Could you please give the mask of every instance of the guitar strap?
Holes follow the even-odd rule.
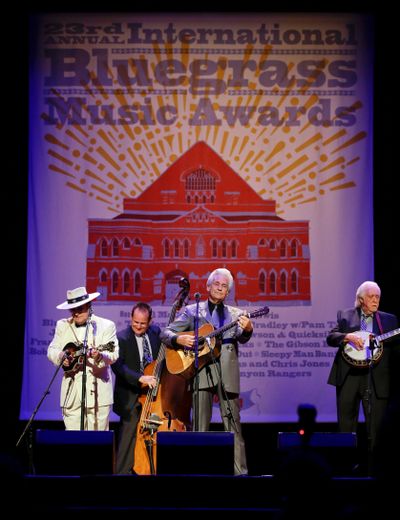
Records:
[[[380,316],[378,310],[375,315],[378,326],[380,333],[381,334],[383,334],[383,328],[381,322]]]

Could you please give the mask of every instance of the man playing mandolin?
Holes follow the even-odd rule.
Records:
[[[220,353],[215,352],[215,360],[201,367],[198,372],[199,391],[198,400],[198,431],[208,431],[212,416],[212,408],[214,395],[218,395],[221,417],[226,431],[231,431],[235,433],[235,474],[244,476],[248,472],[246,459],[245,446],[240,423],[240,381],[238,351],[238,343],[246,343],[251,338],[253,327],[249,317],[241,310],[235,307],[223,304],[233,285],[233,277],[229,270],[224,268],[218,268],[209,275],[206,286],[208,294],[208,300],[199,303],[199,327],[207,323],[212,324],[217,329],[230,322],[236,322],[234,327],[229,327],[221,339]],[[167,327],[161,333],[161,341],[172,348],[184,348],[193,350],[195,343],[195,335],[184,332],[194,331],[197,304],[191,304]],[[168,366],[168,352],[167,354],[167,368]]]
[[[56,326],[54,336],[48,348],[47,357],[56,365],[61,365],[64,371],[61,387],[60,403],[66,430],[80,430],[84,419],[83,430],[109,430],[109,417],[113,401],[113,385],[110,365],[115,362],[119,354],[118,342],[115,323],[92,313],[91,302],[101,293],[87,293],[85,286],[67,291],[67,300],[56,307],[70,311],[70,317],[58,320]],[[84,371],[86,375],[86,384],[83,388],[82,379]],[[85,406],[82,410],[82,395],[84,395]]]
[[[357,432],[360,404],[362,403],[367,428],[369,455],[369,472],[372,472],[372,456],[375,449],[380,426],[383,420],[389,396],[390,344],[383,341],[400,334],[398,319],[395,315],[378,311],[381,293],[379,286],[374,281],[365,281],[357,288],[354,308],[337,311],[337,325],[327,334],[327,345],[338,348],[328,379],[329,384],[336,386],[336,399],[338,423],[340,432]]]

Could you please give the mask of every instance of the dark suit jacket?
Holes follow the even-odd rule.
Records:
[[[327,337],[327,342],[329,346],[338,348],[328,379],[328,383],[337,386],[341,386],[344,382],[352,366],[343,358],[341,351],[345,335],[350,332],[360,331],[360,317],[361,313],[359,308],[350,308],[352,309],[340,310],[337,314],[337,325],[330,332]],[[373,382],[377,397],[384,398],[389,397],[389,391],[390,379],[389,375],[390,363],[390,351],[394,342],[388,341],[383,342],[383,353],[379,362],[373,366],[372,373]],[[395,315],[378,311],[383,330],[382,332],[389,332],[399,327],[398,321]],[[373,333],[377,335],[381,335],[375,315],[374,314],[373,325]],[[365,373],[366,369],[358,368],[352,370],[360,370],[360,374]]]
[[[115,375],[114,400],[113,411],[127,421],[133,415],[135,406],[141,391],[141,385],[138,380],[142,375],[140,371],[140,356],[135,334],[130,326],[117,334],[120,349],[118,360],[112,365],[112,369]],[[151,325],[147,331],[152,351],[153,359],[157,357],[160,346],[160,328],[155,325]]]

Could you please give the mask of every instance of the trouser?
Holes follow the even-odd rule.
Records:
[[[369,375],[367,369],[362,373],[349,373],[342,387],[336,387],[337,411],[339,428],[341,432],[357,432],[357,428],[361,403],[362,405],[366,423],[370,451],[372,452],[376,445],[377,436],[383,420],[387,406],[387,399],[379,398],[376,395],[373,384],[369,384]],[[364,369],[354,369],[358,371]]]
[[[111,410],[111,405],[104,405],[95,407],[85,408],[84,413],[84,430],[109,431],[109,417]],[[67,408],[62,408],[63,418],[66,430],[81,430],[81,406],[77,399],[72,406]]]
[[[127,418],[121,418],[118,428],[118,437],[116,463],[116,474],[130,474],[133,472],[135,447],[136,442],[137,430],[140,414],[140,406],[135,406],[133,410],[134,414]]]
[[[198,419],[199,431],[208,431],[209,429],[212,416],[213,396],[217,393],[219,401],[220,412],[225,431],[229,431],[234,432],[234,469],[235,475],[245,475],[248,473],[244,440],[242,434],[240,419],[240,403],[238,394],[227,393],[228,402],[224,396],[220,384],[210,389],[203,389],[199,390],[199,404]]]

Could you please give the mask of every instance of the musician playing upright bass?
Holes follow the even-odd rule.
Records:
[[[223,304],[233,285],[233,277],[229,270],[224,268],[218,268],[209,275],[206,286],[208,294],[208,300],[199,303],[199,325],[210,323],[217,329],[229,322],[237,321],[236,326],[229,329],[222,339],[221,354],[215,359],[215,363],[210,362],[201,368],[198,373],[199,386],[198,399],[198,431],[208,431],[212,415],[213,395],[218,394],[221,417],[226,431],[233,431],[235,435],[235,474],[245,475],[248,471],[247,467],[244,441],[241,430],[240,417],[239,386],[240,382],[238,352],[238,343],[246,343],[252,335],[253,327],[249,318],[241,309]],[[164,344],[177,348],[184,347],[193,349],[195,342],[195,335],[183,332],[194,330],[197,304],[191,304],[167,327],[161,333],[161,339]]]
[[[160,341],[159,337],[160,329],[158,325],[152,323],[153,311],[152,307],[144,302],[138,302],[133,307],[131,313],[131,322],[129,326],[118,332],[118,338],[120,350],[120,357],[112,367],[115,376],[114,401],[113,411],[119,416],[116,468],[117,474],[129,474],[133,472],[137,427],[141,412],[141,406],[139,398],[144,389],[153,388],[157,382],[153,375],[144,373],[145,367],[157,357],[160,347]]]
[[[374,344],[373,337],[399,328],[398,320],[395,315],[378,311],[381,293],[379,286],[374,281],[365,281],[357,288],[354,307],[337,311],[337,322],[334,328],[327,335],[327,345],[338,348],[328,379],[328,384],[336,386],[336,399],[337,413],[339,432],[357,432],[360,407],[362,402],[368,434],[370,455],[372,458],[376,445],[377,435],[385,413],[389,396],[390,384],[390,343]],[[354,349],[354,364],[351,354]],[[363,356],[367,362],[362,363]]]

